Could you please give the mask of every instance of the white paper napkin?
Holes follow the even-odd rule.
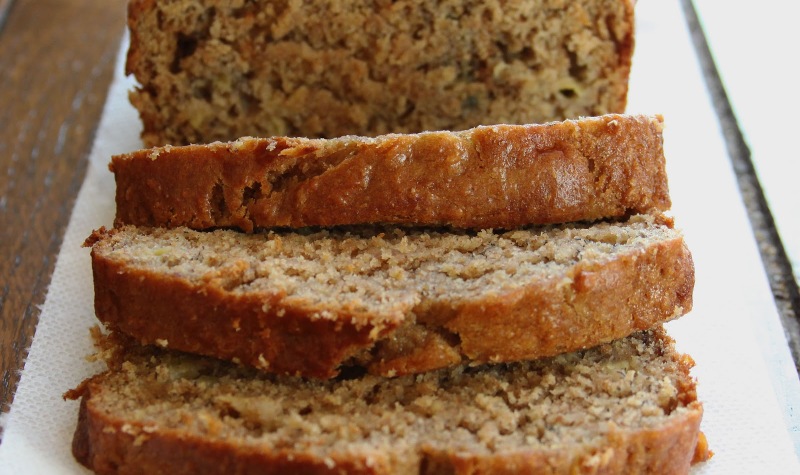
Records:
[[[724,86],[751,152],[752,158],[786,251],[794,269],[795,278],[800,282],[800,218],[797,211],[800,200],[797,190],[797,180],[800,175],[800,152],[795,144],[797,122],[796,115],[800,107],[800,89],[790,86],[800,68],[800,57],[796,50],[800,42],[800,30],[796,27],[800,14],[800,2],[788,2],[784,0],[760,0],[756,9],[746,2],[730,2],[715,0],[694,0],[694,4],[712,50],[717,67],[723,75]],[[742,24],[752,25],[754,30],[751,34],[742,35]]]
[[[772,299],[718,129],[702,81],[677,2],[638,2],[637,48],[630,88],[629,112],[664,113],[667,126],[666,149],[677,225],[683,228],[695,258],[697,277],[694,311],[669,327],[681,350],[693,355],[697,363],[694,373],[699,381],[699,396],[706,406],[702,427],[716,456],[709,462],[693,469],[693,474],[800,473],[800,467],[787,426],[790,410],[796,408],[800,390]],[[140,123],[126,96],[132,84],[122,73],[125,42],[90,159],[88,172],[69,224],[35,336],[5,428],[0,449],[0,474],[66,474],[87,473],[69,454],[79,404],[62,400],[61,394],[102,369],[99,364],[89,364],[83,358],[92,351],[87,329],[95,324],[89,254],[80,244],[95,228],[112,223],[114,211],[114,182],[106,166],[111,155],[140,148]]]

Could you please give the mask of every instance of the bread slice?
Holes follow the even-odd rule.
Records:
[[[370,227],[330,230],[245,234],[227,230],[200,232],[182,228],[175,229],[126,227],[95,232],[87,242],[92,248],[96,316],[104,323],[143,342],[221,358],[280,373],[326,378],[336,376],[339,366],[367,366],[372,373],[391,375],[419,372],[466,362],[511,361],[554,355],[610,341],[682,315],[691,308],[694,273],[692,259],[680,233],[664,219],[642,214],[620,223],[575,224],[494,232],[488,230],[477,233]]]
[[[147,146],[233,140],[243,135],[329,137],[437,130],[462,130],[482,124],[541,122],[624,111],[634,42],[634,9],[632,0],[516,0],[509,2],[474,0],[425,1],[421,0],[326,0],[313,2],[260,0],[224,2],[216,0],[134,0],[129,3],[130,48],[125,69],[139,82],[130,99],[139,112],[144,126],[142,137]]]
[[[480,127],[463,132],[432,132],[413,135],[388,135],[376,138],[346,137],[329,140],[278,137],[261,139],[245,138],[229,143],[150,149],[113,157],[110,167],[116,178],[116,225],[206,228],[234,226],[249,231],[259,227],[332,226],[371,223],[425,225],[446,225],[463,228],[512,228],[525,225],[591,220],[667,210],[670,206],[663,148],[662,117],[612,115],[538,125]]]
[[[111,369],[83,383],[67,397],[83,397],[72,449],[76,459],[99,474],[194,474],[232,473],[265,474],[292,473],[336,474],[499,473],[687,474],[691,462],[705,460],[710,454],[699,428],[703,412],[690,371],[692,358],[676,353],[670,338],[659,328],[591,349],[539,361],[476,367],[459,366],[422,375],[388,378],[369,376],[322,381],[275,376],[210,359],[151,348],[130,348],[111,363]]]

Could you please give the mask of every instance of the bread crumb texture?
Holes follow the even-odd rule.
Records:
[[[278,373],[326,378],[336,376],[339,366],[365,366],[370,372],[390,376],[425,371],[466,362],[494,362],[532,359],[590,347],[679,317],[691,309],[694,278],[693,261],[680,233],[661,217],[638,215],[621,222],[580,223],[523,228],[502,232],[373,226],[275,231],[248,234],[227,230],[202,232],[186,229],[142,228],[130,226],[95,233],[91,239],[96,315],[109,328],[133,336],[141,343],[168,344],[169,348],[232,360]]]
[[[532,362],[449,369],[392,379],[370,376],[337,379],[324,382],[270,375],[213,360],[164,350],[138,348],[131,351],[107,373],[89,382],[85,401],[89,416],[98,422],[95,430],[105,438],[127,433],[127,448],[116,454],[95,452],[96,460],[119,456],[120,469],[125,468],[125,450],[142,460],[159,452],[158,446],[168,439],[198,449],[193,441],[204,440],[222,454],[268,454],[289,469],[315,466],[319,473],[347,473],[343,467],[359,467],[362,473],[437,473],[430,468],[448,466],[448,473],[465,473],[459,461],[491,462],[511,473],[516,469],[539,473],[686,473],[693,457],[702,409],[696,398],[694,382],[690,375],[691,359],[675,353],[671,340],[658,328],[588,350]],[[179,462],[163,453],[165,468]],[[196,458],[189,450],[180,453],[187,461]]]
[[[126,272],[141,270],[181,279],[194,285],[223,290],[233,295],[280,295],[284,306],[319,309],[317,318],[333,318],[340,313],[336,308],[346,307],[350,313],[369,314],[372,322],[397,318],[398,311],[407,312],[414,308],[421,312],[435,303],[474,301],[513,293],[535,282],[563,281],[564,287],[572,286],[576,263],[600,265],[626,255],[643,253],[654,243],[681,239],[680,233],[649,215],[640,215],[621,223],[601,223],[535,227],[504,232],[453,230],[449,232],[435,230],[372,226],[317,230],[281,231],[247,234],[224,230],[201,232],[186,229],[142,228],[127,226],[113,230],[93,248],[98,258],[122,263]]]
[[[316,137],[466,129],[481,124],[541,122],[624,111],[633,45],[633,4],[628,0],[517,0],[507,1],[449,0],[358,0],[354,1],[250,0],[133,0],[129,8],[130,46],[126,69],[140,84],[130,97],[144,121],[143,139],[148,146],[231,140],[241,136],[294,135]]]

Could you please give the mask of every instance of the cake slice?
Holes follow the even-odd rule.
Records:
[[[659,328],[587,350],[538,361],[473,367],[460,366],[419,375],[387,379],[370,375],[324,381],[277,376],[206,358],[153,348],[131,347],[112,356],[109,370],[86,381],[66,396],[82,400],[72,450],[77,460],[99,474],[196,474],[237,473],[260,474],[297,473],[332,474],[457,474],[498,473],[687,474],[691,464],[711,456],[699,427],[703,411],[690,372],[692,358],[676,353],[671,339]]]
[[[662,136],[663,122],[660,116],[609,115],[540,125],[507,125],[476,128],[461,132],[431,132],[409,135],[393,134],[375,138],[348,137],[326,140],[281,137],[240,139],[235,142],[149,149],[113,157],[110,166],[116,181],[116,226],[130,225],[202,229],[234,226],[249,232],[256,228],[351,225],[355,224],[446,225],[461,228],[514,228],[519,226],[624,217],[633,214],[666,211],[670,206]]]
[[[376,374],[391,375],[420,372],[458,364],[522,360],[550,356],[596,345],[683,315],[691,309],[694,274],[693,261],[681,235],[667,218],[640,214],[625,221],[536,227],[503,232],[444,231],[387,227],[363,227],[247,234],[226,230],[202,232],[182,228],[174,229],[133,227],[96,231],[91,238],[96,317],[110,328],[132,336],[141,342],[221,358],[278,373],[326,378],[335,376],[341,366],[361,366]]]
[[[437,130],[462,130],[482,124],[541,122],[624,111],[634,43],[634,2],[630,0],[518,0],[507,2],[476,0],[439,1],[411,0],[288,1],[256,0],[223,2],[218,0],[133,0],[129,2],[130,45],[125,69],[138,83],[130,98],[142,117],[144,142],[149,146],[232,140],[244,135],[329,137]]]

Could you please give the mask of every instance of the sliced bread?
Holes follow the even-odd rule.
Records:
[[[142,342],[225,359],[279,373],[328,378],[336,375],[340,366],[365,366],[373,373],[391,375],[419,372],[466,362],[510,361],[549,356],[602,343],[683,315],[691,308],[694,273],[692,259],[681,235],[667,218],[640,215],[618,223],[575,224],[529,228],[503,232],[475,232],[371,227],[246,234],[225,230],[202,232],[185,229],[126,227],[95,232],[86,243],[92,247],[96,315],[101,322]]]
[[[140,113],[144,128],[142,136],[147,146],[232,140],[244,135],[329,137],[437,130],[462,130],[482,124],[541,122],[624,111],[634,42],[633,0],[491,0],[318,0],[314,1],[260,0],[131,0],[129,6],[130,47],[125,68],[139,82],[130,99]]]
[[[691,463],[704,460],[710,455],[700,428],[702,410],[690,372],[691,358],[676,353],[671,339],[659,328],[587,350],[538,361],[477,367],[460,366],[419,375],[387,379],[375,376],[319,381],[275,376],[210,359],[151,348],[133,347],[113,354],[109,370],[87,381],[66,396],[83,399],[72,451],[79,461],[99,474],[269,474],[290,473],[323,474],[568,474],[687,474]]]
[[[328,226],[372,223],[426,225],[446,225],[463,228],[509,228],[532,224],[545,224],[616,217],[669,209],[670,205],[663,150],[662,117],[610,115],[601,117],[537,125],[480,127],[462,132],[432,132],[410,135],[388,135],[375,138],[349,137],[327,140],[279,137],[258,139],[246,137],[234,142],[150,149],[113,157],[110,166],[116,178],[116,226],[125,224],[190,228],[237,227],[247,231],[260,227]]]

